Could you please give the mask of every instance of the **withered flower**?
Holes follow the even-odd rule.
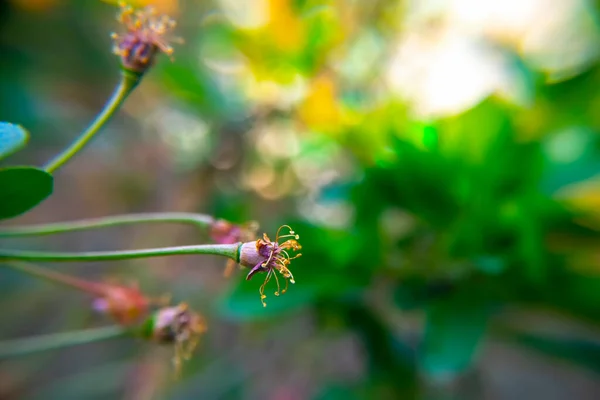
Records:
[[[153,7],[147,7],[141,10],[137,10],[121,1],[119,5],[121,9],[118,15],[117,20],[124,25],[127,31],[121,34],[113,33],[111,36],[114,41],[113,52],[121,58],[122,65],[127,69],[140,73],[146,71],[152,64],[157,53],[161,52],[171,57],[174,51],[169,42],[181,42],[180,38],[170,36],[171,32],[176,25],[176,21],[165,15],[159,15]]]
[[[136,285],[130,286],[125,286],[109,284],[97,284],[99,296],[93,301],[93,308],[98,311],[110,315],[119,323],[123,325],[130,325],[137,321],[147,313],[151,300],[142,293]]]
[[[294,278],[288,267],[292,260],[301,256],[300,252],[292,257],[287,251],[297,251],[302,248],[298,241],[299,237],[287,224],[278,229],[274,242],[265,234],[255,242],[244,243],[241,247],[240,254],[240,263],[243,267],[252,268],[245,279],[249,280],[256,274],[260,272],[266,272],[267,274],[265,279],[259,290],[261,302],[266,307],[264,290],[267,284],[270,280],[272,276],[276,278],[277,290],[274,294],[277,296],[286,292],[288,288],[288,282],[295,283]],[[278,272],[285,280],[286,284],[285,288],[281,290],[277,274]],[[289,233],[281,234],[282,229],[287,229]],[[288,238],[281,243],[280,240]]]
[[[177,371],[179,371],[182,359],[186,360],[190,358],[198,342],[201,335],[206,332],[207,328],[204,318],[190,309],[186,303],[182,303],[176,306],[159,308],[154,314],[147,325],[147,329],[146,334],[148,338],[162,344],[175,344],[175,355],[173,361]]]
[[[210,234],[211,238],[215,243],[224,244],[231,244],[249,241],[255,238],[258,228],[258,224],[254,221],[247,222],[241,225],[237,225],[225,220],[219,219],[213,222],[210,227]]]

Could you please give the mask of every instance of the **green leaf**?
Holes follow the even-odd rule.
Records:
[[[21,127],[21,126],[5,122],[0,122],[0,159],[4,158],[25,146],[29,137],[28,132]]]
[[[557,359],[566,361],[580,367],[586,368],[596,373],[600,373],[600,344],[586,339],[574,338],[552,337],[539,334],[533,334],[515,331],[508,329],[504,334],[505,338],[518,344],[535,350],[541,353]]]
[[[53,177],[45,171],[34,167],[24,166],[19,167],[12,167],[0,169],[0,219],[5,219],[17,216],[31,209],[37,205],[51,194],[53,190]]]
[[[331,384],[322,388],[316,396],[316,400],[342,400],[359,399],[360,397],[357,392],[354,388],[342,386],[342,385]]]
[[[587,180],[596,176],[600,168],[600,160],[599,141],[595,130],[589,127],[576,126],[564,129],[546,137],[542,143],[545,158],[544,162],[545,166],[544,175],[540,185],[546,194],[553,194],[568,185]]]
[[[466,296],[462,301],[455,301],[449,299],[431,304],[427,312],[424,343],[420,358],[421,366],[426,374],[435,379],[452,379],[464,372],[470,367],[474,359],[479,345],[485,333],[490,309],[486,304]]]
[[[453,283],[449,280],[437,278],[437,279],[422,277],[424,276],[410,276],[398,280],[396,288],[394,290],[394,299],[396,306],[403,310],[416,310],[425,306],[430,302],[442,297],[446,297],[453,288]]]
[[[273,295],[277,285],[272,278],[265,290],[267,307],[263,307],[260,300],[259,289],[265,278],[265,273],[255,275],[250,281],[246,281],[244,277],[240,277],[239,282],[220,298],[219,311],[226,318],[239,321],[250,321],[264,319],[287,314],[313,305],[319,300],[338,297],[351,292],[359,287],[360,283],[353,275],[344,273],[323,267],[319,268],[316,259],[310,255],[294,261],[292,268],[296,283],[290,284],[287,292],[277,296]],[[285,285],[284,280],[280,277],[282,289]],[[243,270],[240,275],[245,275],[248,270]]]
[[[293,312],[297,310],[310,305],[315,299],[315,288],[311,286],[296,284],[290,286],[287,292],[278,296],[273,295],[275,282],[269,282],[274,286],[268,285],[265,291],[267,307],[263,307],[259,294],[259,287],[262,283],[264,279],[264,274],[258,274],[250,282],[243,279],[220,299],[219,310],[222,315],[230,319],[240,321],[249,321],[273,317]]]

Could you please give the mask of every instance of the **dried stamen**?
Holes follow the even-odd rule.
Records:
[[[267,234],[263,234],[263,238],[257,240],[256,242],[244,243],[241,249],[240,264],[251,269],[247,276],[248,281],[255,273],[263,272],[267,272],[265,279],[259,290],[262,306],[266,306],[264,290],[266,286],[274,274],[277,287],[276,296],[285,293],[288,289],[289,282],[295,283],[294,277],[288,267],[292,260],[299,257],[301,254],[290,256],[289,252],[301,250],[301,246],[298,242],[299,236],[289,226],[285,225],[278,229],[275,241],[271,241]],[[285,288],[281,291],[281,287],[277,274],[278,272],[285,280]],[[288,233],[282,235],[282,229],[287,229]],[[286,239],[281,244],[280,241]]]

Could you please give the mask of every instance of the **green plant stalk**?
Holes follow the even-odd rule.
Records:
[[[110,261],[178,255],[198,255],[196,254],[224,256],[239,262],[239,254],[242,243],[234,244],[213,244],[169,247],[148,249],[118,251],[84,252],[52,252],[0,249],[0,261],[5,260],[37,261],[54,262],[102,261]]]
[[[216,220],[212,217],[207,215],[181,212],[166,212],[164,213],[147,213],[129,214],[64,222],[24,226],[17,226],[0,229],[0,237],[10,237],[39,236],[78,231],[98,228],[111,227],[123,225],[143,223],[181,223],[193,225],[200,228],[207,228]]]
[[[43,335],[25,338],[2,341],[0,343],[0,359],[21,356],[43,351],[54,350],[84,344],[102,341],[110,339],[122,337],[133,334],[129,329],[119,326],[111,326],[106,327]]]
[[[14,261],[8,262],[0,262],[0,267],[3,266],[26,274],[36,278],[43,279],[50,282],[60,284],[86,292],[98,296],[104,296],[106,292],[105,285],[94,282],[90,282],[82,279],[31,264],[26,262]]]
[[[121,75],[121,79],[117,87],[103,109],[89,126],[72,144],[43,167],[48,173],[52,173],[62,166],[68,161],[77,153],[82,150],[85,146],[101,129],[105,125],[121,106],[130,93],[132,92],[141,80],[142,74],[126,70],[122,70]]]

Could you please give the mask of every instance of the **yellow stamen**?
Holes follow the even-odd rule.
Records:
[[[279,240],[288,237],[292,237],[297,240],[299,239],[299,235],[296,234],[289,225],[283,225],[281,226],[280,226],[276,234],[276,242],[279,242]],[[285,235],[280,235],[280,231],[284,228],[287,228],[289,231],[289,233]]]
[[[266,303],[264,300],[266,297],[265,293],[264,295],[264,290],[266,286],[266,284],[270,281],[271,275],[272,277],[273,271],[271,270],[269,270],[265,279],[259,290],[259,292],[261,296],[261,301],[263,305],[263,307],[266,307]]]
[[[274,294],[277,296],[279,296],[280,290],[280,286],[278,278],[276,273],[273,273],[274,276],[276,281],[277,286],[277,290]]]
[[[285,279],[285,283],[286,285],[284,289],[283,289],[281,293],[283,294],[287,292],[289,286],[288,279]]]

